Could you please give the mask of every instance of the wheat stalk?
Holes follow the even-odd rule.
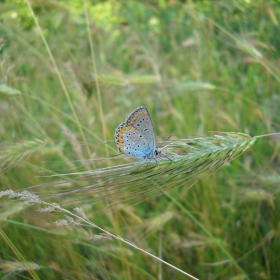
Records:
[[[52,177],[59,176],[66,176],[66,180],[58,180],[54,182],[43,184],[37,187],[50,186],[73,183],[72,184],[78,188],[63,192],[56,191],[53,195],[47,197],[52,198],[61,196],[68,197],[73,200],[74,193],[78,198],[78,203],[93,203],[101,199],[110,199],[110,204],[117,204],[126,200],[138,202],[144,198],[157,196],[161,194],[166,190],[185,184],[191,180],[197,180],[206,175],[215,171],[241,154],[255,143],[256,138],[242,133],[226,133],[223,135],[216,135],[212,137],[184,139],[173,141],[168,141],[164,147],[160,149],[161,154],[158,158],[147,161],[134,162],[100,169],[92,171],[79,172],[66,174],[52,175]]]
[[[28,140],[19,142],[12,145],[10,145],[3,143],[0,146],[0,171],[6,171],[10,169],[27,157],[37,152],[45,146],[46,142],[38,139],[34,139],[36,140]]]

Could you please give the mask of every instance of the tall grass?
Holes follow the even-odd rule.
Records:
[[[280,277],[279,260],[279,138],[275,136],[260,139],[252,146],[255,139],[245,135],[259,135],[279,131],[279,31],[280,9],[277,1],[194,2],[170,1],[151,2],[135,1],[109,1],[93,3],[76,1],[61,2],[47,1],[4,1],[0,10],[2,33],[0,40],[0,140],[1,194],[7,194],[0,199],[1,237],[1,278],[59,279],[63,278],[86,279],[186,279],[185,275],[138,250],[140,248],[199,279],[276,279]],[[115,129],[133,109],[141,105],[147,107],[152,117],[158,144],[163,143],[164,151],[174,162],[165,159],[149,163],[137,162],[125,157],[113,157],[117,152],[113,139]],[[41,213],[40,206],[4,199],[11,188],[16,195],[27,189],[52,206],[55,201],[74,214],[73,206],[81,205],[87,220],[92,221],[98,228],[65,217],[65,212]],[[221,134],[216,131],[234,131],[246,134]],[[60,221],[68,227],[55,228],[54,221]],[[234,160],[246,147],[251,148]],[[104,229],[109,234],[101,235],[100,229]],[[130,244],[115,239],[119,237]],[[164,142],[171,135],[171,140]]]

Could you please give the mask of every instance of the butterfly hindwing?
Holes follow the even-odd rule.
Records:
[[[119,152],[127,154],[135,157],[144,158],[151,153],[151,150],[149,146],[146,138],[134,127],[125,123],[121,123],[116,130],[115,137],[116,142]]]
[[[141,132],[141,133],[145,138],[146,139],[151,150],[155,150],[156,146],[153,125],[151,118],[148,111],[145,107],[140,107],[136,109],[135,109],[128,117],[126,121],[127,124],[131,125]]]

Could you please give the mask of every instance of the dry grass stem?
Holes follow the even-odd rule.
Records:
[[[109,235],[106,233],[99,233],[101,234],[96,234],[92,235],[90,239],[91,241],[94,240],[94,241],[101,240],[115,240],[115,238],[113,236]]]

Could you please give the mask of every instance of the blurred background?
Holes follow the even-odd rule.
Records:
[[[116,127],[125,120],[130,112],[141,105],[147,107],[153,120],[156,137],[159,144],[170,135],[176,139],[212,135],[214,131],[233,131],[247,133],[252,136],[280,132],[280,35],[280,2],[275,0],[195,1],[160,0],[156,1],[2,0],[0,6],[0,190],[12,189],[16,191],[44,183],[47,179],[41,176],[49,172],[68,173],[111,166],[128,161],[118,158],[95,163],[91,160],[117,155],[117,149],[113,141]],[[84,211],[95,224],[136,244],[146,250],[200,279],[280,279],[280,215],[279,136],[259,138],[252,148],[229,164],[191,187],[187,184],[169,192],[184,210],[165,195],[142,201],[136,205],[128,205],[122,210],[113,212],[101,203],[87,205]],[[0,246],[0,276],[4,279],[186,279],[186,276],[115,240],[89,241],[90,234],[99,231],[82,227],[57,229],[52,222],[60,218],[59,214],[43,214],[36,211],[38,207],[1,198],[0,203],[1,233]],[[54,185],[41,191],[67,190],[67,184],[60,186]],[[24,259],[35,271],[35,276],[29,273],[22,263]]]

